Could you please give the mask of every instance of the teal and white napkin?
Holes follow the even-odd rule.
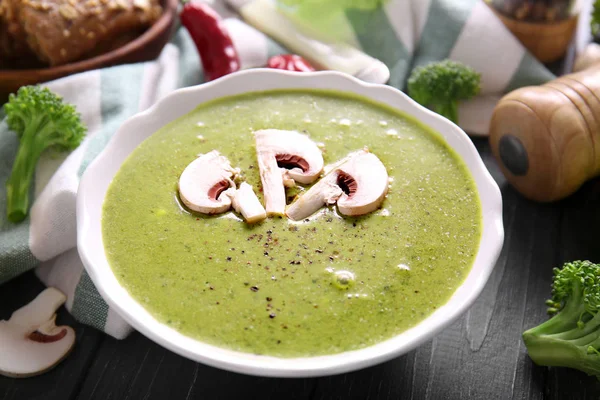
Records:
[[[46,285],[56,287],[67,295],[66,308],[81,322],[95,327],[117,338],[125,338],[132,329],[104,302],[83,267],[76,249],[76,227],[75,206],[78,183],[87,166],[101,151],[124,120],[150,106],[165,95],[178,88],[202,83],[203,79],[197,52],[186,31],[180,28],[156,61],[114,67],[87,72],[50,82],[46,86],[77,106],[89,130],[88,135],[80,147],[68,155],[44,154],[37,167],[33,195],[34,201],[28,218],[18,225],[8,222],[5,215],[6,199],[5,182],[9,175],[18,145],[18,138],[7,127],[4,121],[0,122],[0,260],[0,284],[34,267],[37,275]],[[480,0],[393,0],[381,8],[369,11],[348,10],[345,14],[358,44],[367,53],[385,63],[392,73],[389,84],[402,89],[412,67],[431,61],[450,58],[467,63],[482,73],[483,94],[460,108],[460,118],[466,131],[481,134],[486,133],[491,109],[503,92],[525,85],[539,84],[553,78],[552,74],[528,54]],[[239,20],[229,19],[227,25],[242,56],[242,67],[249,68],[264,65],[268,57],[286,52],[283,48]]]

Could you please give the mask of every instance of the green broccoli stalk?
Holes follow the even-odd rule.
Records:
[[[444,60],[417,67],[413,70],[408,80],[408,95],[422,105],[445,117],[453,122],[458,124],[458,101],[467,100],[477,95],[480,90],[480,74],[471,68],[459,62]]]
[[[63,103],[62,98],[45,88],[38,86],[24,86],[19,89],[17,95],[11,94],[8,102],[4,107],[8,127],[17,133],[20,143],[10,176],[6,183],[7,193],[7,215],[9,220],[13,222],[20,222],[27,216],[29,205],[29,192],[36,165],[42,153],[50,148],[62,151],[72,150],[80,144],[86,131],[74,106],[69,104]]]
[[[595,376],[600,379],[600,308],[600,265],[585,261],[576,261],[564,264],[562,269],[555,268],[552,289],[552,299],[545,302],[549,306],[548,313],[554,317],[539,325],[524,332],[523,338],[530,357],[536,364],[544,366],[554,366],[574,368]]]

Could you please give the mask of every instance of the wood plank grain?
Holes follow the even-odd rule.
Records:
[[[272,398],[309,399],[315,383],[309,379],[280,379],[253,377],[229,372],[199,364],[179,356],[161,347],[138,333],[134,333],[122,342],[109,338],[103,342],[84,382],[77,398],[83,400],[134,399],[157,400],[217,399],[257,398],[266,399]]]
[[[414,367],[417,365],[415,361],[416,357],[421,356],[428,357],[427,353],[428,344],[403,356],[373,367],[349,373],[318,378],[314,396],[311,398],[318,400],[363,399],[411,399],[413,395],[412,390],[413,385],[412,378],[415,374]]]
[[[512,189],[508,188],[503,191],[505,202],[505,220],[511,221],[511,203],[516,202],[512,223],[505,224],[507,232],[504,251],[499,261],[500,268],[495,270],[482,296],[466,317],[434,339],[436,345],[430,364],[431,373],[427,383],[426,398],[475,398],[500,399],[519,398],[524,389],[520,380],[519,363],[525,361],[521,336],[527,300],[531,295],[528,290],[530,283],[530,271],[543,263],[553,261],[554,255],[547,251],[548,245],[556,244],[558,234],[555,212],[551,209],[542,209],[522,200]],[[541,398],[540,390],[533,390],[528,398]],[[497,289],[495,299],[489,292]],[[479,332],[474,337],[473,331]]]
[[[486,140],[474,140],[484,162],[502,189],[506,238],[503,252],[482,295],[464,316],[429,342],[403,356],[377,366],[350,373],[315,379],[275,379],[254,377],[226,372],[187,360],[159,346],[137,333],[122,342],[77,324],[62,308],[58,320],[76,328],[78,340],[74,353],[53,371],[41,376],[24,380],[0,378],[0,400],[55,399],[191,399],[201,398],[320,399],[529,399],[600,399],[600,385],[595,379],[573,370],[535,366],[528,357],[520,336],[522,331],[546,319],[544,300],[550,295],[551,269],[564,261],[581,258],[600,261],[600,180],[590,182],[575,195],[561,203],[542,205],[525,200],[506,183],[492,156]],[[13,310],[29,301],[44,288],[31,272],[1,287],[0,318],[8,318]]]
[[[574,195],[562,202],[563,210],[561,225],[560,254],[558,267],[564,262],[573,260],[588,259],[594,262],[600,263],[600,180],[596,179],[587,183]],[[546,389],[547,398],[553,400],[574,399],[600,399],[600,383],[594,378],[574,370],[563,368],[550,368],[548,374],[549,376]],[[552,276],[549,270],[547,275]]]
[[[59,400],[72,399],[79,390],[79,386],[105,334],[94,329],[77,323],[64,308],[60,308],[57,317],[57,324],[65,324],[74,328],[76,332],[76,343],[73,351],[62,363],[52,370],[40,376],[23,379],[0,377],[0,400],[25,400],[30,399]],[[44,289],[44,285],[37,279],[33,273],[29,272],[3,285],[1,289],[0,312],[0,319],[8,319],[13,311],[28,303]]]

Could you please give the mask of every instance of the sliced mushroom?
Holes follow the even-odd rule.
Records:
[[[231,197],[222,194],[231,187],[236,188],[232,178],[239,173],[239,169],[232,168],[227,158],[221,155],[216,149],[210,152],[202,155],[190,163],[185,169],[181,175],[178,184],[180,197],[183,203],[191,210],[206,214],[218,214],[227,211],[231,206]]]
[[[325,205],[335,204],[343,193],[342,189],[337,185],[337,173],[333,172],[324,177],[301,196],[293,203],[289,206],[286,212],[287,217],[293,220],[300,220],[313,214]]]
[[[14,312],[8,321],[0,321],[0,375],[20,378],[38,375],[51,369],[66,357],[72,349],[75,342],[75,332],[70,326],[55,326],[56,310],[67,300],[63,293],[53,288],[48,288],[41,293],[29,304]]]
[[[300,220],[311,215],[324,205],[337,203],[338,209],[341,214],[349,216],[356,216],[366,214],[379,208],[388,190],[388,175],[385,167],[378,157],[366,150],[362,150],[350,154],[343,162],[336,163],[329,173],[297,200],[287,209],[286,214],[291,220]]]
[[[266,219],[266,212],[255,193],[251,185],[245,182],[242,182],[239,188],[235,192],[231,191],[228,193],[232,198],[232,205],[237,212],[241,213],[247,223],[254,223]]]
[[[308,136],[295,131],[289,131],[273,129],[255,131],[257,156],[265,200],[265,207],[268,215],[284,215],[286,206],[285,187],[293,186],[295,182],[305,184],[310,184],[318,178],[323,169],[323,159],[321,151],[318,147]]]
[[[355,157],[350,158],[349,161],[338,168],[337,183],[342,189],[344,193],[337,201],[337,206],[340,213],[349,216],[355,216],[367,214],[379,208],[383,201],[388,191],[389,185],[389,179],[386,168],[375,154],[363,150]]]

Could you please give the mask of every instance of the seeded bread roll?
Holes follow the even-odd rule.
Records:
[[[7,24],[2,20],[1,7],[2,5],[0,3],[0,66],[5,66],[6,61],[11,51],[10,46],[9,48],[10,38],[8,33]]]
[[[5,64],[15,64],[26,65],[30,64],[34,61],[35,56],[27,44],[26,36],[19,19],[21,0],[0,0],[0,60]]]
[[[39,58],[53,66],[60,65],[78,60],[98,47],[112,42],[133,31],[139,31],[152,25],[163,11],[157,0],[15,0],[23,2],[20,17],[29,45]]]

